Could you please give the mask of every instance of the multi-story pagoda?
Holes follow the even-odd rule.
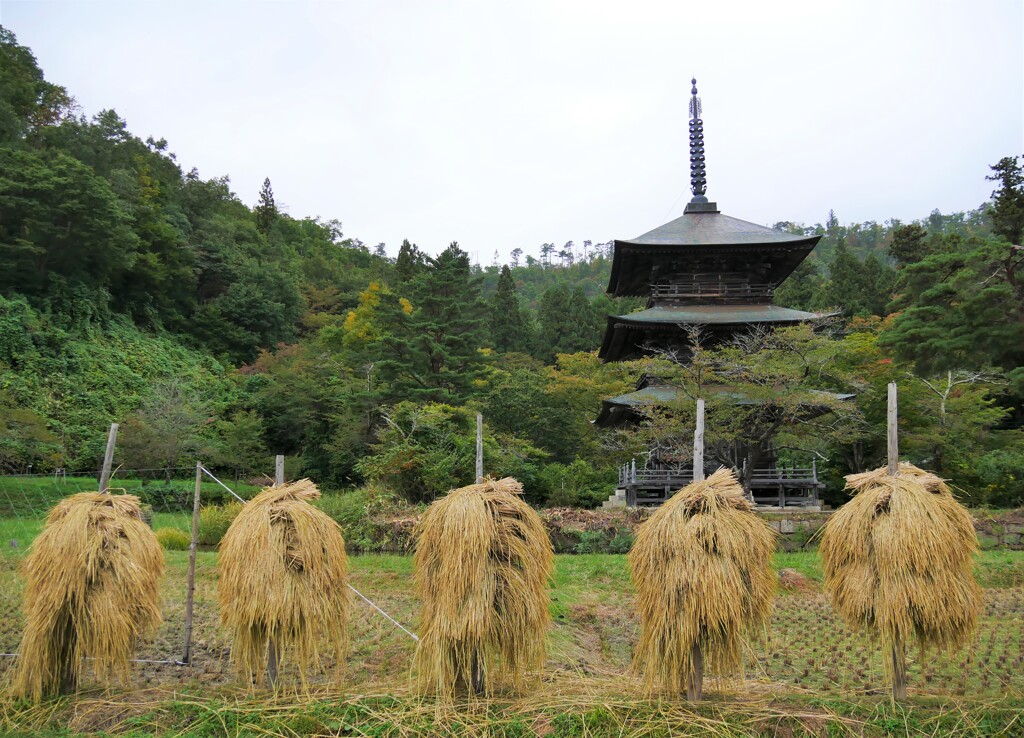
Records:
[[[704,345],[717,343],[754,328],[792,325],[816,318],[816,314],[773,305],[773,292],[813,249],[821,237],[792,235],[722,214],[715,203],[708,200],[700,99],[693,79],[689,127],[692,197],[682,216],[632,240],[615,240],[608,294],[619,296],[646,296],[649,301],[645,310],[626,315],[610,316],[599,355],[605,362],[626,360],[668,351],[685,357],[690,343],[688,328],[699,324]],[[750,478],[750,493],[757,503],[778,505],[817,505],[819,484],[815,468],[779,468],[772,448],[765,448]],[[672,465],[652,457],[639,469],[634,462],[620,469],[618,497],[630,504],[659,504],[692,479],[692,468]],[[605,400],[595,424],[606,427],[639,421],[642,407],[667,403],[675,398],[675,389],[650,376],[644,376],[634,392]],[[743,462],[743,449],[736,448],[734,460],[738,469]]]

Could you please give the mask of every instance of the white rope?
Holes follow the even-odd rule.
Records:
[[[244,504],[246,500],[237,494],[225,484],[212,474],[205,466],[201,466],[202,472],[208,476],[231,494],[238,500]]]
[[[349,584],[348,587],[363,600],[396,626],[415,640],[419,641],[418,636],[410,631],[364,595]],[[201,467],[203,472],[244,504],[247,502],[217,478],[203,466]]]
[[[364,601],[395,625],[407,634],[413,639],[418,642],[420,640],[418,636],[410,631],[378,606],[357,590],[350,584],[346,585]]]

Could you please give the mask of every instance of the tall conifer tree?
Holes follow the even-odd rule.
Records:
[[[401,245],[395,263],[396,280],[398,284],[406,284],[410,282],[426,268],[427,260],[425,256],[416,245],[405,239]]]
[[[265,235],[269,234],[274,222],[278,216],[278,212],[274,198],[273,192],[269,178],[265,178],[263,185],[260,191],[258,204],[254,208],[254,214],[256,221],[257,229]]]
[[[491,342],[499,352],[519,352],[524,353],[528,350],[530,342],[530,328],[521,308],[514,281],[509,268],[506,264],[502,269],[497,283],[496,292],[491,302],[490,311],[490,320]]]

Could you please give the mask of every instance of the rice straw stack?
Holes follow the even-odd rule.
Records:
[[[458,691],[492,691],[494,681],[483,677],[502,668],[516,688],[521,687],[527,671],[540,670],[544,664],[546,632],[550,621],[548,587],[554,555],[545,527],[536,512],[521,499],[522,486],[513,478],[497,479],[454,490],[431,505],[414,532],[416,547],[414,560],[416,589],[423,605],[419,644],[414,659],[418,691],[450,698]]]
[[[157,587],[164,568],[163,551],[151,529],[142,521],[138,497],[85,492],[64,499],[51,510],[43,531],[34,541],[23,564],[25,627],[13,682],[13,693],[38,701],[44,697],[76,689],[88,658],[97,678],[106,683],[114,677],[127,678],[137,642],[161,622]]]
[[[636,603],[642,631],[634,655],[634,668],[641,674],[648,692],[663,691],[674,694],[687,692],[694,674],[706,664],[720,676],[737,670],[741,665],[741,647],[745,632],[753,632],[766,626],[777,587],[777,577],[772,566],[777,534],[756,514],[731,470],[721,468],[708,478],[688,484],[640,525],[628,559],[636,591]]]
[[[247,684],[262,683],[271,644],[283,663],[291,663],[305,685],[308,671],[321,668],[323,661],[322,644],[330,644],[336,660],[336,677],[341,674],[348,645],[348,627],[351,599],[348,587],[348,565],[343,536],[337,522],[308,502],[320,496],[317,488],[309,479],[265,489],[243,507],[221,541],[219,561],[219,599],[222,624],[232,631],[232,661]]]
[[[831,515],[821,534],[820,551],[824,567],[825,587],[837,612],[850,626],[868,631],[887,645],[900,649],[914,640],[922,647],[957,648],[966,644],[975,630],[982,603],[982,593],[973,576],[973,559],[979,547],[972,519],[940,478],[905,462],[894,477],[884,468],[847,477],[847,488],[856,493],[852,499]]]

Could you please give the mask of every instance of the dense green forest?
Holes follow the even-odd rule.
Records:
[[[33,54],[0,28],[0,471],[95,470],[109,422],[120,421],[119,462],[132,469],[172,470],[200,458],[237,478],[268,470],[271,453],[288,454],[295,469],[334,489],[366,483],[413,501],[426,500],[472,476],[475,414],[485,415],[487,472],[517,475],[535,503],[593,505],[612,492],[616,465],[684,431],[662,416],[633,432],[601,433],[591,425],[603,398],[627,391],[652,362],[604,365],[595,357],[608,315],[638,308],[640,303],[606,296],[611,241],[522,246],[507,264],[475,265],[456,242],[432,258],[409,238],[392,257],[343,232],[341,221],[291,217],[278,210],[269,178],[251,209],[232,191],[227,176],[206,179],[181,165],[165,140],[139,139],[112,109],[85,118],[67,90],[46,80]],[[975,504],[1020,505],[1024,500],[1024,251],[1024,173],[1012,155],[978,173],[993,180],[993,200],[969,212],[945,215],[936,211],[919,221],[842,225],[832,212],[824,224],[776,223],[778,229],[824,236],[815,252],[777,293],[779,304],[841,314],[838,323],[702,353],[713,372],[756,385],[850,390],[857,399],[812,428],[795,423],[780,436],[793,453],[817,454],[836,495],[842,474],[876,465],[885,453],[881,431],[886,381],[899,380],[905,408],[901,422],[904,456],[951,478]],[[720,428],[741,428],[723,406]],[[675,366],[673,370],[684,383],[690,368]]]

